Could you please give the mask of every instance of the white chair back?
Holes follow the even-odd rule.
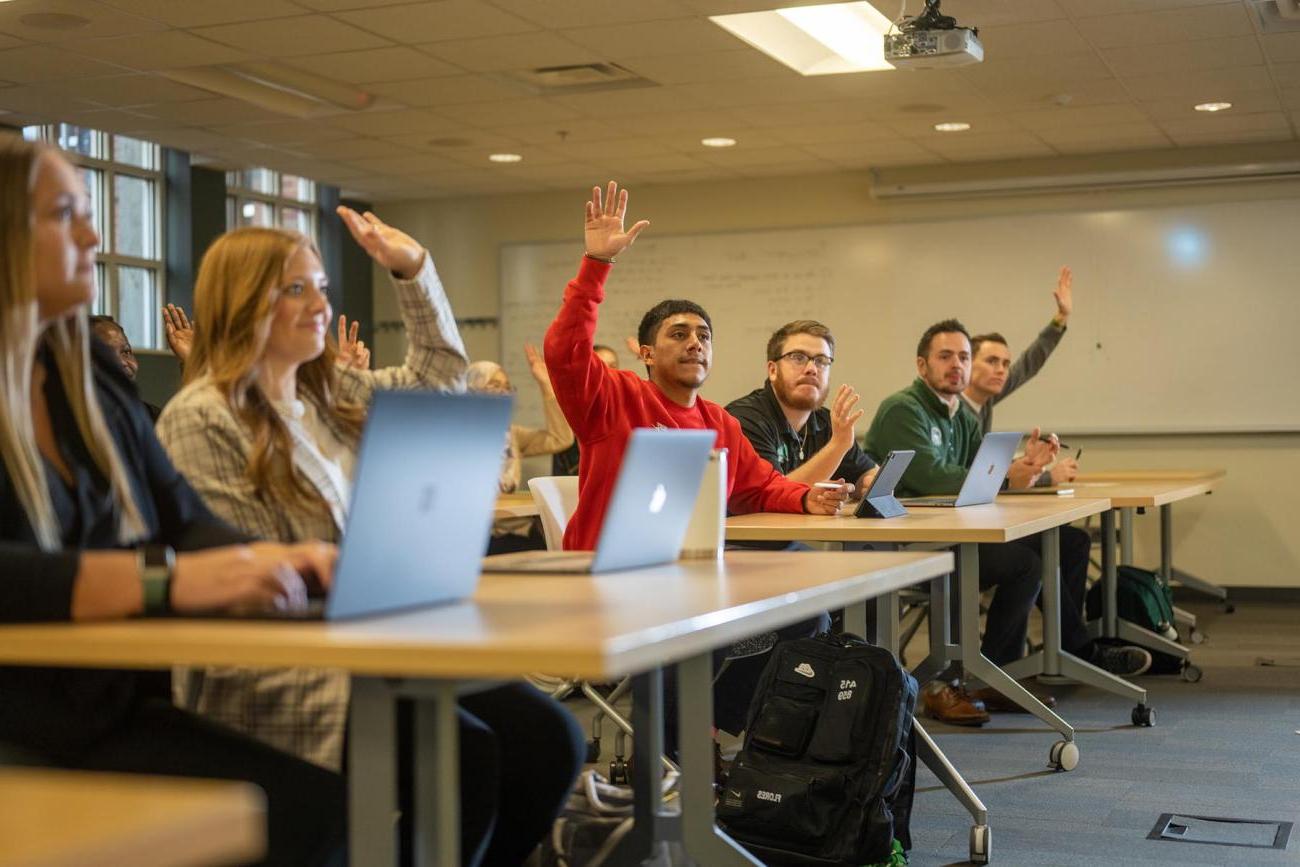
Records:
[[[546,542],[548,550],[561,550],[564,532],[568,521],[576,509],[578,502],[578,478],[574,476],[550,476],[546,477],[536,477],[528,481],[529,490],[539,510]]]

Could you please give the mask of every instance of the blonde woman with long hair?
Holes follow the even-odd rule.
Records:
[[[193,343],[186,367],[186,385],[162,412],[158,434],[178,467],[216,513],[244,531],[289,542],[307,539],[339,540],[345,525],[359,433],[375,388],[464,388],[467,358],[446,296],[428,252],[412,238],[373,215],[340,207],[337,212],[356,241],[392,278],[409,345],[404,365],[371,371],[336,363],[328,279],[315,246],[300,233],[268,228],[237,229],[216,240],[203,257],[195,285]],[[461,716],[463,843],[467,864],[519,864],[550,827],[579,768],[584,750],[581,732],[562,708],[527,685],[509,685],[463,698]],[[177,697],[184,705],[331,769],[340,766],[348,706],[348,677],[340,671],[298,669],[262,670],[210,669],[177,674]]]
[[[0,478],[0,622],[116,619],[151,614],[249,610],[302,604],[306,598],[303,574],[328,581],[334,554],[332,546],[258,543],[215,518],[166,458],[132,385],[109,349],[90,337],[87,312],[94,295],[96,234],[87,193],[75,169],[56,150],[8,135],[0,136]],[[137,672],[0,667],[0,744],[28,763],[100,770],[249,780],[266,790],[269,809],[269,864],[321,863],[342,852],[345,793],[341,777],[177,709],[163,696],[150,695],[149,680]]]

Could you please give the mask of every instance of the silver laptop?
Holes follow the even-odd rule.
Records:
[[[492,556],[482,559],[484,572],[596,573],[653,566],[677,560],[701,485],[702,476],[717,435],[713,430],[635,429],[629,439],[594,552],[530,551]]]
[[[924,497],[906,498],[899,501],[906,506],[930,506],[959,507],[991,503],[997,495],[1006,476],[1018,445],[1024,434],[1016,432],[998,432],[985,435],[957,496],[953,497]]]
[[[477,587],[482,553],[489,537],[497,495],[499,469],[513,401],[512,397],[450,394],[422,391],[377,391],[373,398],[359,451],[347,524],[328,597],[312,601],[306,610],[255,613],[254,619],[345,619],[468,598]]]

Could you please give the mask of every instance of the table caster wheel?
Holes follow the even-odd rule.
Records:
[[[1194,645],[1199,645],[1204,643],[1206,639],[1205,634],[1198,629],[1194,627],[1188,632],[1187,641]]]
[[[1053,770],[1070,771],[1077,767],[1079,760],[1079,749],[1073,741],[1062,741],[1054,743],[1049,753],[1049,765]]]
[[[1155,724],[1155,713],[1154,709],[1144,704],[1139,704],[1133,710],[1131,715],[1132,725],[1140,727],[1153,727]]]
[[[629,785],[629,771],[627,763],[622,757],[617,757],[610,762],[609,773],[609,782],[614,785]]]
[[[598,762],[600,757],[601,747],[598,739],[594,739],[586,743],[586,755],[585,762],[589,764]]]
[[[991,829],[985,825],[973,825],[970,830],[969,847],[969,860],[975,864],[989,864],[991,859]]]
[[[1203,673],[1199,666],[1188,663],[1182,668],[1181,675],[1183,680],[1190,683],[1195,683],[1201,680]]]

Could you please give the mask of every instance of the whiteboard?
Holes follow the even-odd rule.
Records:
[[[1300,430],[1300,397],[1291,379],[1300,369],[1300,209],[1293,200],[1232,202],[1179,207],[1001,216],[957,220],[656,237],[650,228],[610,271],[596,339],[617,349],[625,366],[632,363],[624,344],[647,308],[666,297],[690,298],[710,312],[714,328],[714,367],[701,394],[723,405],[763,384],[766,339],[790,319],[815,318],[830,326],[838,341],[831,383],[849,382],[863,395],[863,432],[881,399],[912,381],[917,339],[929,324],[947,317],[960,318],[972,334],[1000,330],[1016,354],[1033,339],[1055,311],[1052,293],[1062,263],[1074,269],[1075,310],[1067,334],[1041,373],[995,410],[997,429],[1027,429],[1036,424],[1063,433],[1144,433]],[[541,341],[583,253],[580,241],[507,245],[501,251],[501,358],[519,390],[521,420],[541,419],[537,397],[523,360],[522,343]]]

